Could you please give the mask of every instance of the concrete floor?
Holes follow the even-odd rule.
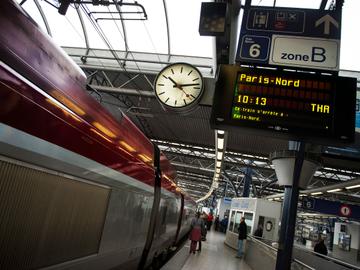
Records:
[[[192,269],[201,270],[251,270],[251,268],[247,265],[243,259],[236,258],[236,251],[230,248],[224,244],[225,234],[219,232],[213,231],[207,232],[207,240],[202,242],[202,251],[195,254],[189,254],[190,247],[190,243],[188,243],[161,269],[166,270],[194,270]]]

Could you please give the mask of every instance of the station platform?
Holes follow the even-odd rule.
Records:
[[[216,270],[220,269],[225,270],[251,270],[251,268],[247,265],[243,259],[236,258],[236,251],[224,244],[226,234],[215,231],[208,231],[206,241],[202,241],[202,251],[195,254],[189,254],[190,246],[190,241],[184,245],[184,247],[160,269],[165,270],[191,270],[195,269],[200,270]]]

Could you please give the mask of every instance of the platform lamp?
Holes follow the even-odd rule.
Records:
[[[293,150],[285,150],[281,151],[276,151],[270,154],[270,160],[274,166],[279,186],[292,186],[293,177],[295,164],[295,160],[297,151]],[[304,159],[302,167],[299,181],[298,186],[301,189],[306,189],[314,174],[317,170],[321,167],[322,161],[319,155],[314,153],[305,153]]]

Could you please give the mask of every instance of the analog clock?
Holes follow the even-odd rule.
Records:
[[[154,88],[156,97],[165,108],[169,110],[183,112],[191,111],[200,100],[203,93],[204,84],[203,82],[203,78],[199,70],[195,67],[186,63],[175,63],[167,66],[159,72],[155,80]]]

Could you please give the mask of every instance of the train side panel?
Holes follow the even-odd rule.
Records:
[[[85,75],[37,26],[15,2],[5,0],[0,2],[0,23],[3,29],[0,34],[0,158],[3,168],[0,172],[5,177],[0,177],[0,220],[7,220],[0,225],[0,269],[31,269],[41,267],[52,269],[135,269],[139,263],[147,237],[154,197],[154,147],[150,140],[125,116],[118,122],[85,91]],[[181,194],[174,181],[176,173],[165,156],[161,153],[160,166],[162,171],[161,186],[161,198],[153,244],[147,259],[147,266],[157,256],[172,245],[189,231],[195,202],[185,195],[185,208],[181,209]],[[182,217],[181,228],[177,228],[181,211]]]

